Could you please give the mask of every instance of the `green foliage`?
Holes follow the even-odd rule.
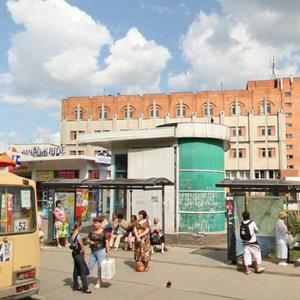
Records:
[[[289,214],[288,216],[287,225],[289,230],[293,236],[300,234],[300,215],[296,214]]]

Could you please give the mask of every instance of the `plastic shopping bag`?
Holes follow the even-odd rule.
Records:
[[[115,259],[104,259],[101,264],[101,277],[104,279],[110,279],[114,276],[116,271],[115,266]]]

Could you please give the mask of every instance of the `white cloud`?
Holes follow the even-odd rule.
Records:
[[[59,99],[55,99],[50,97],[40,95],[42,96],[38,97],[22,96],[15,94],[4,94],[0,103],[15,105],[23,105],[23,107],[27,107],[34,108],[38,110],[53,109],[60,109],[61,105],[61,101]]]
[[[12,45],[8,52],[9,62],[9,72],[12,79],[10,87],[14,89],[14,93],[20,94],[59,93],[57,94],[67,95],[87,92],[89,89],[89,77],[91,73],[99,68],[97,64],[97,59],[104,45],[111,43],[111,37],[106,27],[98,22],[94,21],[91,17],[82,11],[62,0],[48,0],[44,1],[34,0],[23,0],[17,1],[9,0],[7,6],[14,21],[19,24],[23,25],[24,30],[14,34],[11,40]]]
[[[33,134],[33,143],[52,143],[58,145],[60,144],[60,134],[59,132],[55,133],[52,133],[50,129],[42,127],[38,127],[34,133]]]
[[[95,86],[105,87],[109,86],[118,89],[123,93],[128,93],[155,92],[160,90],[160,75],[166,66],[167,61],[172,57],[168,49],[158,45],[153,41],[147,41],[138,30],[137,28],[131,28],[125,37],[116,41],[110,48],[111,55],[110,55],[104,60],[107,66],[106,68],[95,73],[92,79],[92,84]]]
[[[292,7],[285,5],[284,14],[281,10],[284,3],[275,0],[275,5],[266,1],[244,1],[238,3],[233,0],[220,1],[223,6],[224,14],[207,14],[201,11],[190,26],[187,32],[180,40],[183,58],[190,66],[190,68],[178,74],[169,74],[168,83],[170,89],[220,89],[222,81],[225,89],[236,88],[244,88],[247,80],[260,78],[265,79],[271,79],[270,59],[273,55],[277,58],[276,71],[277,77],[293,75],[297,75],[299,60],[299,46],[295,42],[300,33],[300,20]],[[281,26],[284,17],[286,20],[287,6],[291,13],[291,19],[289,13],[289,25]],[[296,26],[294,33],[289,32],[295,26]]]

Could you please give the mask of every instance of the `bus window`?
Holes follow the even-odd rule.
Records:
[[[30,187],[0,187],[0,234],[15,233],[25,233],[34,231],[36,227],[35,220],[35,213],[34,190]]]

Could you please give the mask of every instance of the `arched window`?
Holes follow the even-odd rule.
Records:
[[[134,108],[130,106],[125,106],[123,109],[124,114],[124,118],[126,119],[130,119],[133,118],[133,114]]]
[[[159,116],[159,111],[162,109],[158,106],[156,104],[154,108],[154,105],[151,105],[149,109],[150,113],[150,117],[153,118],[158,118]]]
[[[80,108],[79,107],[79,112],[77,108],[76,107],[73,111],[73,115],[75,120],[80,119],[78,120],[82,120],[84,116],[84,111],[85,113],[84,109]]]
[[[107,119],[107,114],[108,110],[107,107],[101,107],[98,109],[98,113],[99,119]]]
[[[211,104],[205,104],[203,107],[203,116],[213,116],[213,105]]]
[[[176,111],[176,117],[186,117],[186,106],[184,105],[179,105],[181,104],[177,105],[175,109]]]
[[[238,102],[236,103],[234,102],[231,106],[231,115],[242,115],[242,110],[244,105]]]
[[[259,105],[259,111],[261,115],[271,114],[271,103],[266,101],[262,101]]]

